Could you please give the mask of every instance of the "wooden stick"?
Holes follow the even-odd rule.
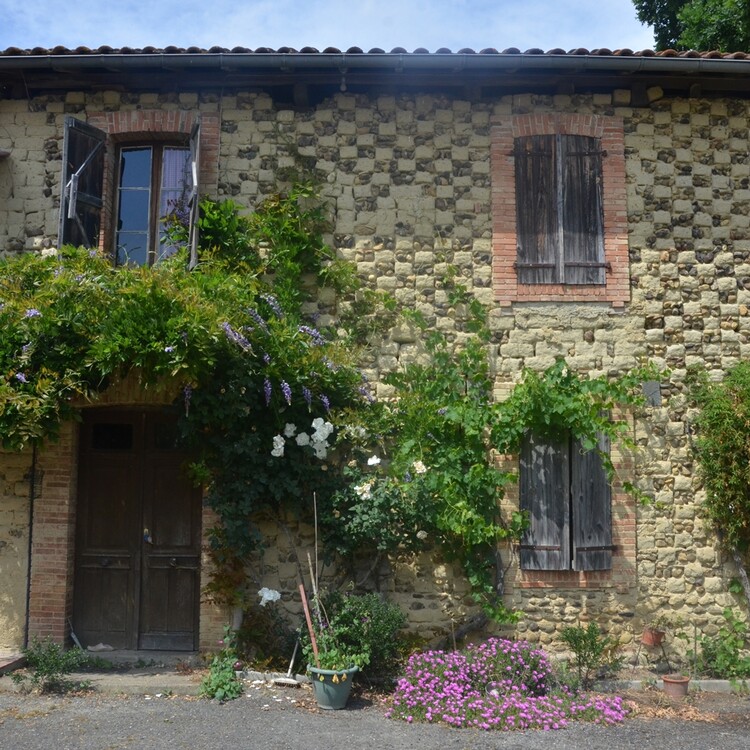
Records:
[[[311,618],[304,586],[301,582],[299,588],[305,616],[312,647],[316,663],[316,667],[320,669],[320,662],[315,634]]]

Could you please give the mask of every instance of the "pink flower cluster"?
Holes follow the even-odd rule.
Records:
[[[444,723],[452,726],[485,729],[516,730],[533,729],[550,730],[564,728],[571,721],[589,721],[605,724],[620,723],[628,713],[620,697],[595,697],[573,694],[565,688],[551,690],[552,669],[545,653],[532,647],[528,642],[493,638],[459,652],[432,651],[414,655],[410,659],[404,676],[398,681],[389,715],[409,722],[420,721]]]

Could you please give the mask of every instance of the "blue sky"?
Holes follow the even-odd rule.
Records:
[[[653,47],[653,31],[637,22],[632,0],[369,0],[150,0],[120,0],[108,3],[97,0],[75,0],[69,4],[51,0],[0,0],[0,50],[9,47],[95,46],[195,46],[294,47],[379,47],[389,50],[400,45],[410,51],[422,46],[433,52],[442,46],[457,51],[461,48],[533,48],[630,48],[636,50]]]

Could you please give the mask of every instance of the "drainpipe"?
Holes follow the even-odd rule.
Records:
[[[36,474],[37,452],[36,441],[32,445],[32,453],[31,464],[29,474],[29,502],[28,525],[27,575],[26,596],[26,606],[24,632],[24,648],[28,648],[29,644],[30,612],[31,580],[33,529],[34,503],[36,487]]]

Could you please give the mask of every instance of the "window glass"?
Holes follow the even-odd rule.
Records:
[[[148,147],[124,147],[120,153],[120,167],[118,189],[118,210],[116,240],[118,265],[147,265],[174,253],[177,249],[162,242],[164,235],[164,217],[174,213],[181,217],[186,217],[188,213],[187,198],[192,187],[190,149],[181,147],[155,145]]]

